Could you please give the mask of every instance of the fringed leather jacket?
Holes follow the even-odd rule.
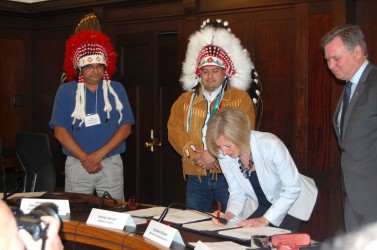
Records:
[[[194,163],[193,159],[195,155],[195,150],[203,150],[202,131],[207,114],[208,106],[207,100],[203,96],[202,89],[201,87],[198,96],[193,100],[192,109],[192,113],[190,123],[190,128],[187,133],[187,120],[188,110],[190,103],[192,91],[185,92],[176,100],[171,109],[171,112],[168,123],[168,139],[172,146],[182,157],[183,174],[184,180],[186,175],[197,175],[198,177],[207,175],[207,170],[201,168]],[[250,97],[247,92],[231,87],[224,92],[224,95],[219,108],[231,106],[239,108],[249,114],[252,125],[255,125],[255,113],[253,104]],[[221,170],[209,170],[214,176],[221,172]],[[214,103],[212,101],[210,110],[212,110]]]

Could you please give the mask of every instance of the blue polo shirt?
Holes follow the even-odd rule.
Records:
[[[82,149],[87,153],[91,153],[99,149],[110,140],[120,126],[127,124],[133,125],[135,123],[133,114],[129,102],[127,94],[122,84],[111,80],[111,85],[118,96],[120,101],[123,105],[123,109],[122,111],[123,117],[118,125],[118,121],[120,117],[119,113],[116,109],[115,99],[109,90],[108,94],[108,98],[112,106],[112,110],[110,113],[110,119],[107,121],[107,114],[104,110],[103,85],[103,81],[100,81],[96,92],[93,93],[85,88],[86,104],[86,114],[98,114],[100,118],[101,124],[88,127],[85,126],[85,122],[79,127],[81,120],[76,120],[75,124],[72,124],[73,120],[71,115],[75,107],[75,102],[77,87],[77,81],[70,82],[60,86],[56,94],[51,120],[49,124],[51,128],[58,126],[64,127],[73,137]],[[126,149],[125,140],[120,146],[112,151],[106,156],[112,156],[116,154],[123,153]],[[73,156],[66,150],[63,146],[63,153],[68,156]]]

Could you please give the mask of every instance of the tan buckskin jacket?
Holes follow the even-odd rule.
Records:
[[[183,176],[185,180],[186,175],[197,175],[198,177],[206,175],[206,170],[201,168],[192,161],[195,155],[194,149],[201,150],[203,149],[202,136],[202,130],[207,113],[208,107],[207,109],[208,102],[203,98],[202,89],[201,87],[199,94],[195,99],[193,103],[190,131],[186,132],[187,111],[189,107],[192,91],[185,92],[176,100],[171,109],[171,113],[168,122],[168,140],[173,147],[182,157]],[[225,91],[220,107],[233,106],[239,108],[247,113],[251,120],[252,125],[255,126],[255,115],[254,106],[248,93],[244,91],[231,87]],[[212,170],[210,172],[215,175],[222,171]],[[215,102],[214,100],[211,104],[211,111]]]

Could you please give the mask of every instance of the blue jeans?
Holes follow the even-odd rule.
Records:
[[[229,198],[228,185],[223,174],[218,174],[216,180],[216,174],[214,177],[210,173],[205,176],[201,176],[201,182],[197,176],[188,176],[187,180],[186,197],[186,204],[187,208],[189,208],[205,212],[211,212],[214,200],[221,203],[221,209],[223,213],[226,209],[227,203]]]

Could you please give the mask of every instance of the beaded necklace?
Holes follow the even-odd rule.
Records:
[[[238,160],[240,170],[243,175],[246,179],[249,179],[251,175],[252,171],[252,167],[254,166],[254,162],[253,159],[252,154],[250,154],[248,168],[245,168],[245,167],[241,159]]]

